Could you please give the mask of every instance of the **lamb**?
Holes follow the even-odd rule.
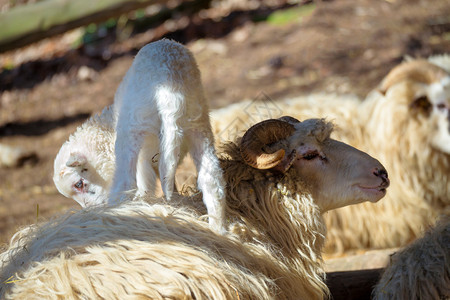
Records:
[[[46,224],[19,232],[13,240],[9,249],[0,256],[2,263],[0,297],[33,299],[58,297],[119,299],[135,297],[158,299],[231,299],[322,299],[329,293],[324,283],[321,250],[326,229],[321,213],[328,210],[365,201],[376,202],[384,196],[389,183],[385,169],[376,159],[350,146],[329,138],[333,125],[320,119],[311,119],[300,122],[290,117],[263,121],[251,127],[238,142],[225,145],[219,157],[227,185],[226,208],[230,223],[228,234],[220,235],[210,230],[196,213],[190,211],[186,205],[175,207],[175,200],[165,204],[158,198],[149,204],[141,200],[127,201],[116,206],[94,207],[71,213]],[[198,203],[200,195],[179,200],[192,204]]]
[[[328,230],[326,252],[337,252],[358,248],[389,248],[402,246],[422,235],[424,230],[434,223],[438,215],[450,206],[449,198],[450,192],[450,77],[448,71],[435,64],[450,67],[448,56],[430,58],[430,61],[422,60],[414,60],[403,63],[391,71],[377,88],[362,102],[357,97],[345,95],[340,96],[319,94],[296,98],[270,103],[271,110],[281,114],[288,111],[296,118],[325,117],[335,121],[337,128],[334,133],[334,137],[377,157],[386,167],[390,174],[392,185],[385,201],[372,206],[365,203],[330,212],[325,215]],[[218,140],[227,137],[227,132],[237,132],[256,121],[264,106],[248,101],[211,112],[211,120],[214,134]]]
[[[113,105],[105,109],[100,116],[93,117],[80,127],[61,148],[54,162],[54,182],[59,191],[67,197],[74,199],[84,207],[106,203],[113,204],[126,197],[125,193],[137,188],[139,195],[146,193],[154,195],[157,175],[159,176],[165,197],[170,200],[174,192],[176,168],[189,149],[198,171],[198,187],[203,192],[204,202],[210,216],[210,226],[221,232],[225,232],[224,200],[225,194],[223,177],[214,148],[214,138],[211,131],[207,105],[202,86],[199,71],[194,58],[188,49],[175,42],[167,40],[161,40],[144,46],[139,52],[118,88]],[[159,159],[159,165],[154,161]]]
[[[393,256],[389,266],[386,269],[381,279],[373,291],[374,299],[378,300],[389,299],[409,299],[413,300],[424,299],[450,299],[450,216],[444,216],[439,221],[434,229],[428,231],[423,238],[417,240],[403,250]]]

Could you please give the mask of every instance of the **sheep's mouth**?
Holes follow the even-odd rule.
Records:
[[[374,202],[376,202],[385,196],[387,191],[386,187],[382,185],[374,187],[369,187],[358,185],[358,188],[363,191],[363,192],[369,196],[369,201]]]

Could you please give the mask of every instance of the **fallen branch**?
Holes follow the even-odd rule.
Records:
[[[21,47],[48,37],[63,33],[69,30],[92,23],[96,23],[104,21],[112,17],[116,17],[127,12],[152,5],[152,4],[165,3],[167,0],[58,0],[49,0],[16,7],[7,12],[0,15],[0,53],[16,48]]]
[[[390,260],[390,256],[398,250],[398,248],[393,248],[389,249],[384,249],[370,250],[362,254],[350,255],[345,256],[337,258],[325,259],[325,272],[346,271],[350,271],[383,268],[387,266]]]

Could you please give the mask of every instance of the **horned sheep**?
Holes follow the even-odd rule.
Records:
[[[333,252],[354,248],[389,248],[403,246],[423,234],[424,230],[434,223],[438,215],[449,207],[450,182],[450,76],[446,69],[450,69],[450,56],[433,56],[428,61],[419,59],[405,62],[396,67],[385,77],[380,86],[363,101],[354,96],[318,94],[272,102],[268,100],[263,103],[247,101],[216,110],[211,113],[212,128],[217,140],[223,140],[257,121],[260,115],[269,114],[274,117],[288,112],[297,118],[325,117],[335,122],[337,128],[334,133],[334,137],[377,157],[386,167],[390,174],[392,185],[385,201],[373,205],[363,204],[347,207],[327,213],[325,217],[328,229],[326,251]]]
[[[247,131],[239,142],[226,145],[219,157],[227,185],[226,209],[230,224],[228,233],[220,235],[209,229],[199,216],[184,205],[176,208],[174,200],[164,205],[159,198],[151,204],[138,200],[121,203],[117,206],[93,207],[67,214],[46,224],[19,232],[12,242],[9,250],[0,255],[2,263],[0,296],[7,298],[54,298],[58,297],[123,299],[137,296],[155,299],[211,299],[322,299],[329,291],[324,283],[321,252],[325,236],[325,228],[321,213],[328,210],[365,201],[376,202],[384,196],[389,183],[385,169],[376,159],[350,146],[329,138],[333,125],[320,119],[312,119],[301,122],[289,117],[258,123]],[[201,202],[197,193],[191,198],[180,198],[191,204]]]
[[[195,60],[190,51],[180,44],[167,40],[161,40],[145,46],[139,51],[130,68],[117,89],[112,107],[105,108],[100,116],[93,117],[80,127],[61,148],[54,162],[54,182],[59,191],[67,197],[74,199],[83,206],[117,203],[128,192],[137,188],[139,195],[147,193],[154,195],[157,176],[159,174],[163,191],[166,198],[170,200],[174,192],[176,168],[188,150],[194,160],[198,173],[198,187],[203,192],[204,202],[210,216],[210,223],[213,228],[221,232],[225,232],[224,217],[224,203],[225,191],[222,172],[215,154],[214,141],[210,126],[208,106],[204,94],[199,71]]]

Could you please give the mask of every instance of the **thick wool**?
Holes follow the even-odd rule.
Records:
[[[321,251],[324,243],[325,227],[321,211],[365,201],[378,201],[383,197],[389,184],[384,168],[379,161],[348,145],[330,138],[333,125],[321,119],[312,119],[301,122],[288,117],[278,120],[268,120],[249,130],[240,141],[225,145],[218,159],[227,184],[226,209],[230,231],[221,236],[206,225],[201,193],[194,193],[190,196],[180,196],[176,203],[173,199],[166,204],[163,199],[142,197],[115,206],[93,207],[70,213],[49,222],[22,230],[14,237],[8,250],[0,255],[1,266],[0,273],[0,296],[9,299],[99,298],[124,299],[133,298],[178,299],[322,299],[330,295],[324,280],[324,272]],[[268,149],[265,156],[274,151],[288,152],[274,169],[257,169],[251,166],[252,151],[262,146]],[[259,153],[257,158],[265,157]]]
[[[140,200],[126,202],[115,207],[96,207],[70,212],[63,216],[40,226],[26,228],[15,235],[8,250],[0,256],[2,263],[0,278],[2,282],[0,296],[9,299],[105,298],[110,299],[146,298],[151,299],[322,299],[329,294],[325,284],[321,249],[324,243],[325,227],[319,208],[313,201],[308,189],[292,169],[283,175],[276,175],[268,171],[253,169],[242,161],[238,146],[231,144],[226,146],[220,160],[228,184],[227,213],[230,218],[230,232],[225,235],[219,235],[210,230],[204,218],[186,208],[186,203],[202,208],[199,194],[181,199],[182,208],[160,203],[161,199],[147,200],[157,204],[150,204]]]
[[[411,300],[430,299],[450,299],[450,217],[442,217],[435,228],[429,230],[423,238],[419,239],[401,251],[393,255],[391,261],[374,290],[373,295],[375,300],[400,300],[407,299]]]
[[[231,142],[224,149],[226,154],[221,156],[221,164],[227,184],[227,215],[231,220],[230,230],[245,240],[270,245],[274,258],[280,260],[292,275],[287,278],[280,278],[278,284],[283,291],[289,290],[296,286],[305,292],[294,292],[287,298],[295,299],[296,294],[299,300],[304,298],[299,295],[305,295],[305,299],[322,299],[329,291],[323,281],[323,262],[321,254],[326,230],[319,208],[314,202],[309,192],[309,188],[295,175],[293,170],[289,170],[287,175],[281,177],[264,170],[249,168],[242,160],[238,147]]]
[[[425,115],[410,107],[413,95],[414,82],[406,81],[392,87],[384,94],[375,89],[363,102],[354,96],[318,94],[275,102],[255,103],[248,101],[213,111],[211,117],[213,131],[218,140],[232,137],[248,126],[258,121],[259,116],[264,115],[264,109],[269,108],[273,118],[288,114],[301,120],[313,117],[325,117],[337,126],[332,136],[364,151],[378,158],[388,171],[391,185],[385,199],[375,204],[365,203],[345,207],[325,213],[324,217],[328,228],[326,248],[326,252],[338,252],[354,248],[387,248],[403,246],[422,235],[425,229],[434,224],[437,216],[450,206],[449,198],[450,192],[450,155],[432,146],[430,133],[437,125]],[[430,57],[430,61],[444,68],[450,69],[449,55]]]
[[[442,55],[435,55],[428,58],[429,61],[438,66],[444,69],[448,72],[450,73],[450,54],[444,54]]]
[[[361,110],[367,114],[362,120],[366,120],[365,125],[361,125],[365,138],[347,142],[354,145],[359,144],[361,149],[375,156],[386,166],[392,183],[385,201],[373,205],[363,204],[352,207],[347,207],[328,213],[325,217],[329,231],[328,237],[329,247],[340,250],[348,248],[362,248],[366,247],[385,248],[402,246],[422,235],[425,229],[434,223],[438,215],[450,204],[448,196],[450,192],[450,155],[438,150],[431,146],[429,133],[434,125],[424,115],[416,114],[409,109],[409,88],[407,82],[389,91],[384,97],[375,92],[361,105]]]
[[[78,299],[88,298],[125,299],[139,296],[146,299],[183,299],[187,298],[204,299],[322,299],[327,292],[323,282],[320,252],[316,253],[312,241],[306,241],[304,255],[301,249],[282,249],[279,245],[261,241],[248,232],[242,223],[234,223],[233,229],[236,233],[245,234],[247,242],[241,242],[237,234],[217,235],[208,229],[208,225],[195,214],[185,209],[159,204],[150,205],[142,201],[135,200],[113,208],[101,209],[97,208],[72,212],[41,227],[25,229],[14,237],[9,250],[0,256],[2,262],[1,277],[2,286],[0,295],[6,299],[54,299],[72,297]]]
[[[0,256],[2,263],[0,278],[2,283],[0,293],[2,299],[137,299],[274,299],[279,292],[274,279],[289,276],[263,245],[243,245],[234,235],[224,236],[218,235],[209,230],[207,223],[198,219],[197,215],[185,209],[159,204],[151,205],[142,201],[132,201],[116,207],[90,209],[70,212],[63,216],[36,228],[27,228],[17,233],[11,243],[9,250]],[[273,269],[272,279],[262,272]]]

